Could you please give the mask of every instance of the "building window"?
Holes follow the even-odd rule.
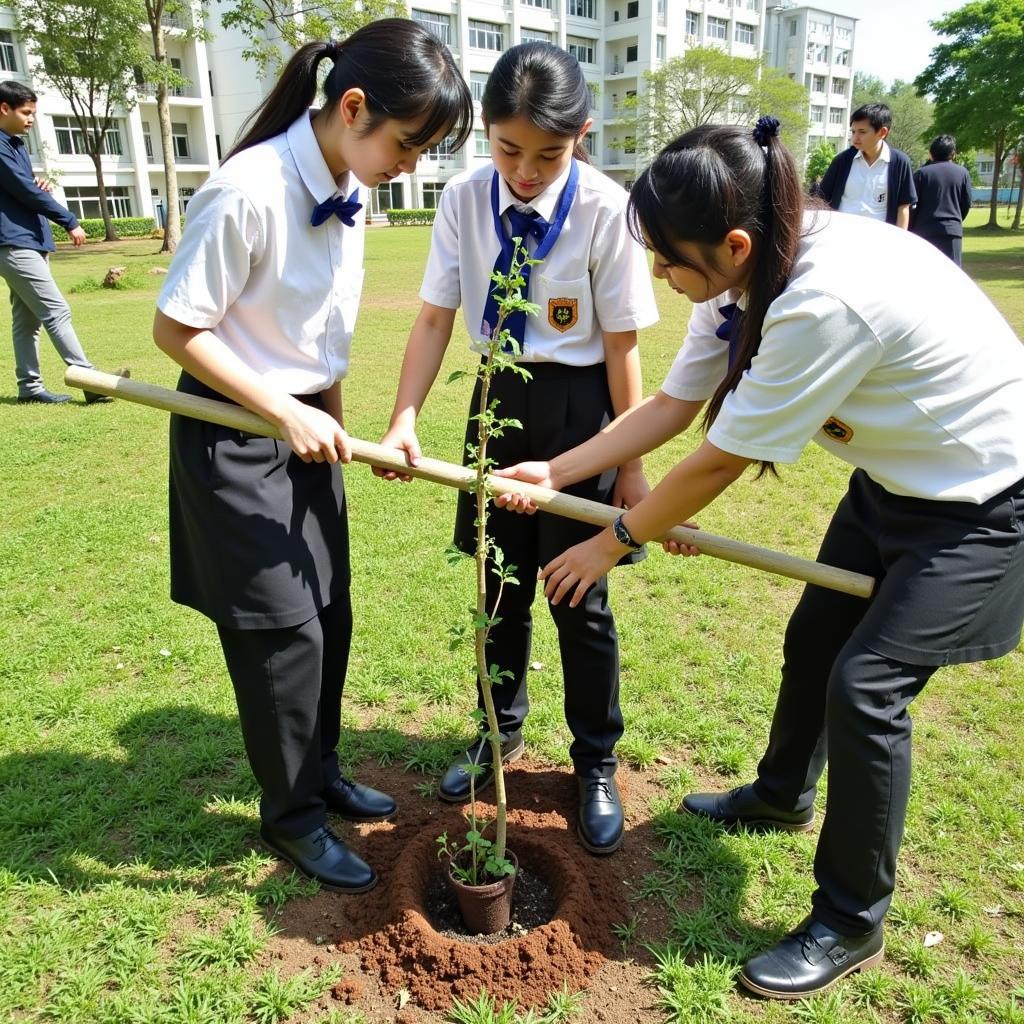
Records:
[[[404,190],[401,182],[390,182],[379,186],[371,192],[371,214],[380,216],[390,209],[402,209],[404,202]]]
[[[695,37],[700,35],[700,16],[697,12],[687,11],[686,14],[685,31],[686,35]]]
[[[568,14],[571,16],[590,19],[595,19],[595,0],[569,0],[568,7]]]
[[[788,35],[792,37],[796,36],[798,27],[797,19],[792,18],[787,20],[788,26]]]
[[[86,138],[75,120],[70,117],[54,116],[52,120],[57,138],[58,152],[64,155],[89,155],[89,150]],[[103,151],[105,155],[120,156],[123,152],[119,123],[115,122],[112,126],[106,129],[104,140]]]
[[[707,37],[714,39],[726,40],[728,37],[728,20],[709,16],[707,19]]]
[[[446,160],[454,156],[453,141],[451,137],[446,137],[435,145],[430,147],[423,151],[422,158],[426,160]]]
[[[154,159],[154,152],[151,133],[151,127],[149,122],[145,121],[141,123],[146,157],[151,161]]]
[[[634,44],[632,45],[627,45],[626,52],[626,59],[627,63],[632,62],[636,62],[638,59],[638,45]]]
[[[179,76],[183,76],[182,65],[182,60],[177,57],[169,57],[168,59],[172,70]],[[168,94],[176,97],[180,97],[186,94],[184,85],[180,83],[169,86]]]
[[[837,49],[835,55],[835,63],[838,65],[849,66],[850,60],[850,51],[843,49]],[[826,47],[824,60],[827,62],[828,56]]]
[[[544,31],[528,28],[521,28],[521,42],[525,43],[532,42],[538,42],[551,43],[552,39],[551,32]]]
[[[475,102],[481,102],[488,77],[487,73],[475,72],[470,72],[470,86],[472,98]]]
[[[978,161],[977,165],[979,174],[984,175],[992,175],[994,171],[994,161],[985,160],[981,161]]]
[[[634,19],[639,17],[639,0],[629,0],[626,11],[627,19]]]
[[[588,83],[587,86],[590,97],[590,110],[597,110],[598,106],[598,87],[592,83]]]
[[[181,215],[185,215],[189,201],[195,194],[197,190],[196,187],[188,186],[179,186],[178,190],[179,200],[179,211]]]
[[[550,10],[552,6],[551,0],[519,0],[523,5]]]
[[[8,31],[0,31],[0,70],[7,72],[19,72],[16,46],[13,39],[12,33]]]
[[[813,80],[812,91],[820,93],[825,91],[827,80],[826,76],[820,75],[814,75]]]
[[[585,151],[592,156],[595,154],[597,148],[594,132],[588,132],[584,138],[583,142]]]
[[[65,204],[78,219],[98,218],[102,216],[100,205],[98,188],[94,186],[86,187],[65,187]],[[105,190],[110,212],[113,217],[133,217],[131,198],[128,187],[122,186],[107,186]]]
[[[841,125],[845,123],[845,108],[830,107],[829,112],[829,123],[835,125]]]
[[[437,182],[424,183],[422,187],[422,197],[423,207],[427,209],[435,209],[439,203],[443,188],[443,183]]]
[[[596,63],[595,56],[595,40],[569,36],[566,42],[566,48],[569,53],[576,58],[580,64],[588,64],[592,65]]]
[[[824,114],[825,110],[824,106],[818,105],[811,105],[811,119],[812,123],[821,124],[824,122]]]
[[[500,52],[504,49],[503,34],[503,26],[487,22],[469,20],[469,46],[476,49],[491,50]]]
[[[813,63],[829,63],[829,46],[827,45],[810,42],[807,45],[807,61]]]
[[[450,15],[413,9],[411,13],[412,19],[426,29],[447,46],[452,46],[451,20]]]
[[[216,153],[218,161],[222,161],[222,151],[221,138],[218,132],[215,136],[215,141]]]
[[[188,127],[186,123],[172,123],[171,127],[172,133],[172,139],[174,155],[178,158],[188,159],[190,156],[188,134]]]
[[[835,32],[836,40],[842,43],[849,43],[851,40],[852,33],[849,27],[836,26]]]
[[[490,156],[490,143],[486,132],[482,130],[474,130],[474,152],[477,157],[486,157]]]
[[[840,78],[833,78],[832,83],[831,90],[834,95],[845,96],[847,92],[847,80]]]
[[[751,25],[738,22],[735,24],[734,37],[735,42],[753,45],[755,43],[756,33],[756,27]]]
[[[658,34],[656,38],[656,58],[664,61],[666,52],[666,44],[664,35]]]

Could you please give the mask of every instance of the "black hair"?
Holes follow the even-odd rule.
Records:
[[[421,25],[409,19],[387,18],[368,23],[341,42],[311,42],[296,50],[270,94],[243,124],[244,131],[227,158],[285,131],[315,100],[317,89],[317,67],[325,57],[334,63],[323,85],[327,107],[333,108],[348,89],[359,88],[365,93],[369,120],[364,134],[372,133],[386,118],[408,121],[426,117],[417,133],[406,141],[412,145],[421,147],[442,133],[453,137],[456,150],[464,144],[473,127],[472,96],[447,47]]]
[[[873,130],[877,132],[882,128],[892,128],[892,116],[890,107],[884,103],[869,103],[861,106],[852,113],[850,119],[851,126],[858,121],[869,121]]]
[[[489,126],[521,115],[540,130],[562,138],[579,137],[590,115],[591,95],[578,61],[565,50],[546,42],[528,42],[511,48],[503,53],[490,73],[481,100],[482,116]],[[578,140],[573,153],[578,160],[590,162],[582,141]]]
[[[28,103],[37,101],[37,96],[30,88],[17,81],[9,80],[0,83],[0,103],[5,103],[14,110]]]
[[[956,147],[956,142],[955,137],[947,134],[943,134],[936,137],[931,143],[929,147],[929,153],[934,161],[948,161],[954,158]]]
[[[732,229],[744,229],[753,240],[752,269],[746,290],[747,298],[736,358],[710,400],[702,420],[705,432],[714,422],[728,393],[734,390],[759,348],[763,323],[769,307],[785,288],[794,264],[803,227],[805,200],[801,178],[793,157],[775,134],[766,133],[757,140],[749,128],[730,125],[705,125],[689,131],[665,147],[637,179],[629,195],[627,215],[631,235],[672,264],[705,273],[708,266],[715,268],[712,252]],[[680,252],[679,242],[695,243],[704,261],[703,266]],[[761,472],[775,468],[763,462]]]

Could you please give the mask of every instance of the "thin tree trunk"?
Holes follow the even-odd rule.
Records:
[[[101,215],[104,223],[105,241],[114,241],[119,239],[110,214],[108,202],[102,169],[102,159],[101,155],[103,142],[99,142],[100,152],[90,152],[90,156],[94,165],[96,175]]]
[[[1024,206],[1024,172],[1022,172],[1018,184],[1018,193],[1014,217],[1011,227],[1011,229],[1016,231],[1021,229],[1022,209]],[[1021,149],[1018,147],[1018,166],[1020,159]]]
[[[166,76],[161,75],[157,85],[157,108],[164,167],[166,201],[167,205],[163,241],[160,252],[174,253],[181,236],[180,218],[178,213],[179,199]],[[150,9],[150,25],[153,42],[155,59],[163,68],[168,64],[162,22],[163,4],[161,3]]]
[[[1002,167],[1005,156],[1004,135],[1001,131],[996,135],[993,154],[994,158],[992,184],[989,207],[989,220],[986,226],[993,229],[998,228],[998,183],[1002,173]]]

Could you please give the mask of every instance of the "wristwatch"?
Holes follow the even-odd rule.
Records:
[[[637,543],[624,523],[623,519],[623,515],[619,515],[614,521],[612,525],[612,531],[617,541],[635,551],[641,551],[645,545]]]

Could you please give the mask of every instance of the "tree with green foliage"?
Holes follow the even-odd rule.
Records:
[[[76,129],[94,166],[106,240],[116,240],[118,236],[112,222],[103,174],[103,156],[108,154],[116,117],[131,109],[135,101],[135,68],[145,59],[141,49],[139,27],[144,18],[139,0],[13,0],[19,33],[29,54],[40,63],[36,75],[68,101]]]
[[[406,17],[406,6],[396,0],[320,0],[315,4],[297,4],[292,0],[224,0],[225,8],[220,18],[225,28],[239,28],[248,39],[248,48],[243,50],[242,57],[256,62],[261,77],[271,74],[285,61],[287,53],[310,41],[342,40],[365,24],[386,17]]]
[[[805,173],[805,183],[809,190],[813,189],[824,175],[837,153],[830,142],[822,141],[809,153]]]
[[[680,134],[704,124],[719,123],[754,124],[762,114],[770,113],[781,121],[783,138],[789,148],[802,157],[806,142],[809,97],[806,89],[775,69],[766,67],[763,60],[731,56],[714,47],[692,47],[684,55],[668,60],[658,70],[644,72],[644,89],[626,102],[624,116],[631,136],[638,141],[638,148],[647,156],[652,156]]]
[[[914,80],[917,89],[932,96],[935,102],[933,130],[953,133],[963,145],[991,150],[994,162],[992,195],[990,200],[988,228],[998,228],[996,185],[1000,179],[1004,162],[1016,142],[1024,134],[1024,0],[974,0],[930,24],[941,37],[949,38],[932,49],[930,65]]]
[[[852,111],[867,103],[880,102],[886,103],[891,108],[893,121],[888,138],[889,143],[907,154],[913,166],[918,167],[928,159],[928,145],[934,135],[932,129],[934,114],[932,101],[919,94],[914,84],[897,79],[889,87],[878,77],[856,72],[854,78],[852,98]]]

